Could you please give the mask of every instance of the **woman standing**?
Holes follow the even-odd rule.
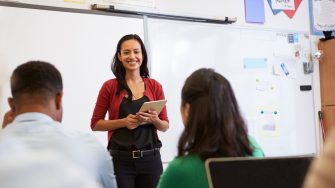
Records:
[[[91,127],[93,131],[108,131],[108,149],[113,158],[115,172],[117,183],[119,188],[142,188],[153,188],[157,186],[159,178],[163,170],[160,151],[162,144],[157,135],[157,130],[162,131],[166,131],[169,127],[166,106],[159,114],[155,111],[151,110],[147,112],[138,112],[141,106],[144,102],[164,99],[164,93],[161,84],[154,80],[149,78],[149,74],[147,66],[147,53],[144,45],[140,37],[134,33],[123,37],[119,40],[112,64],[111,69],[116,78],[106,81],[101,88],[97,100],[91,121]],[[108,110],[108,120],[104,119]]]

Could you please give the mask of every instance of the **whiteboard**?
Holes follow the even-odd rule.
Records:
[[[181,89],[187,76],[197,69],[202,67],[213,68],[224,76],[231,82],[241,110],[248,127],[249,134],[255,137],[267,156],[286,156],[310,154],[316,153],[316,127],[314,117],[313,91],[300,91],[300,85],[312,85],[312,74],[303,74],[303,62],[308,60],[310,52],[309,35],[304,33],[284,33],[271,30],[261,30],[211,24],[182,22],[152,19],[148,19],[148,39],[151,55],[151,76],[159,81],[162,85],[168,102],[167,107],[170,124],[170,129],[166,132],[159,134],[163,144],[162,150],[162,158],[165,163],[176,157],[178,140],[183,128],[182,120],[180,115]],[[284,59],[291,73],[288,77],[282,71],[277,69],[278,65]],[[250,63],[250,59],[266,59],[259,65]],[[287,39],[293,34],[295,43],[289,43]],[[295,54],[297,50],[299,54]],[[277,75],[274,73],[282,73]]]
[[[63,124],[68,127],[84,131],[91,132],[90,125],[90,120],[99,90],[104,81],[114,77],[111,71],[110,66],[116,47],[118,41],[124,34],[135,33],[143,38],[143,19],[137,18],[117,17],[113,16],[55,11],[10,7],[0,6],[0,87],[0,111],[1,117],[9,108],[6,100],[10,95],[9,77],[16,66],[30,60],[40,60],[47,61],[54,64],[60,71],[63,77],[64,92],[63,105]],[[94,132],[103,145],[107,145],[107,136],[106,132]]]

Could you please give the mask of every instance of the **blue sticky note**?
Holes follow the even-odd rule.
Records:
[[[267,0],[269,5],[271,9],[273,14],[275,15],[281,12],[282,10],[277,9],[273,9],[272,6],[272,1],[271,0]]]
[[[267,59],[265,58],[244,58],[243,61],[243,65],[245,69],[252,69],[267,68]]]
[[[293,33],[293,37],[294,43],[298,43],[299,41],[299,36],[296,32],[294,35]]]
[[[245,0],[245,12],[246,22],[251,23],[263,23],[265,22],[265,18],[264,1],[262,0]]]

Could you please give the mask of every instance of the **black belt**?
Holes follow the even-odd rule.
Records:
[[[112,156],[129,157],[134,159],[137,158],[141,158],[147,156],[151,156],[156,154],[159,153],[160,149],[161,148],[153,148],[155,149],[145,150],[135,150],[131,151],[117,150],[109,150],[109,151]]]

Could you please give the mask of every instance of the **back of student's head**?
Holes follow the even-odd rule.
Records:
[[[182,101],[181,108],[188,106],[188,114],[185,122],[185,128],[180,138],[178,148],[178,156],[193,154],[200,155],[202,159],[206,159],[210,157],[231,157],[251,155],[252,151],[249,144],[246,127],[243,119],[239,111],[238,105],[232,88],[228,80],[212,69],[207,69],[203,68],[194,72],[187,78],[183,87],[181,95]]]
[[[51,97],[56,95],[58,93],[62,92],[63,87],[61,73],[51,64],[46,62],[38,61],[29,61],[29,62],[22,64],[15,69],[11,77],[11,89],[12,95],[15,100],[20,100],[24,95],[26,99],[38,98],[41,100],[46,100]]]

